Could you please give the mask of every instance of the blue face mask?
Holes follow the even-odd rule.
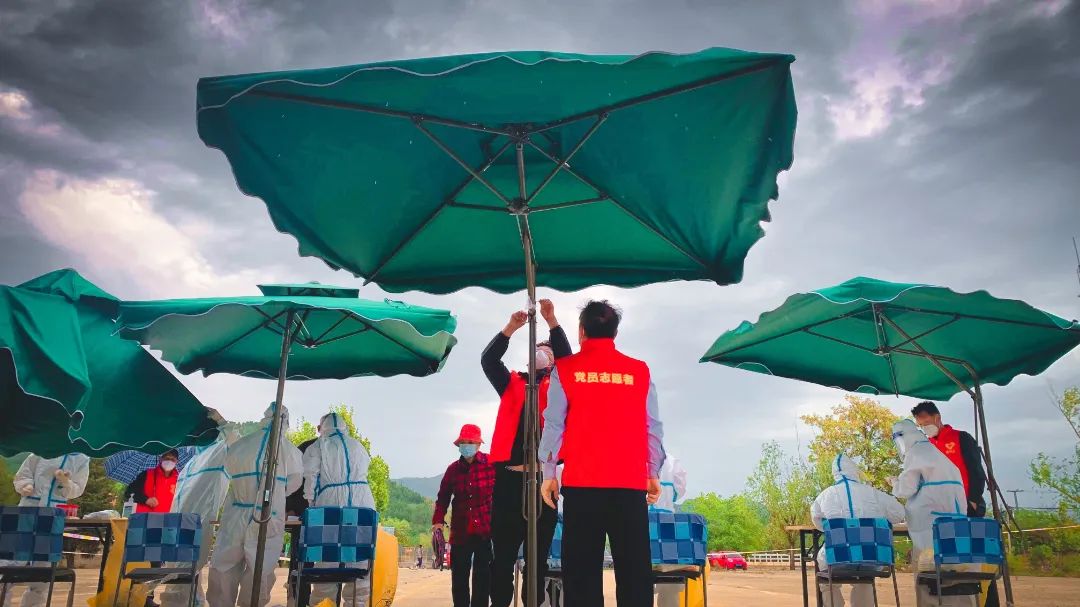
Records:
[[[477,454],[479,446],[475,444],[459,444],[458,448],[461,455],[466,458],[472,458]]]

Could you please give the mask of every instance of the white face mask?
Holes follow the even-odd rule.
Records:
[[[930,424],[925,426],[920,426],[920,428],[928,438],[932,438],[936,437],[939,433],[939,427],[933,424]]]
[[[160,465],[163,470],[167,472],[173,471],[176,467],[176,462],[169,460],[163,460]]]
[[[537,369],[545,369],[551,365],[551,361],[546,351],[542,349],[537,349],[535,352],[535,363]]]

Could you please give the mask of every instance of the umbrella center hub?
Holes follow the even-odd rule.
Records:
[[[514,198],[507,205],[508,212],[512,215],[517,216],[524,216],[529,214],[531,210],[527,202],[521,198]]]

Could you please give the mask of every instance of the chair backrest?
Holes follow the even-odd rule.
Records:
[[[374,559],[379,515],[374,509],[353,507],[310,507],[304,511],[304,522],[300,540],[300,558],[302,562],[309,563],[321,562],[342,564],[349,563],[360,563]]]
[[[941,565],[982,563],[1000,565],[1003,559],[1001,527],[997,520],[989,518],[970,518],[957,516],[936,518],[933,528],[935,563]]]
[[[651,559],[653,564],[676,564],[704,566],[706,561],[707,527],[703,515],[691,513],[670,513],[653,511],[649,513],[649,524]]]
[[[199,514],[191,513],[136,513],[129,516],[127,534],[126,532],[123,563],[148,561],[152,563],[172,562],[193,564],[197,562],[201,548],[201,519]]]
[[[58,508],[34,507],[4,506],[0,508],[0,559],[16,561],[37,561],[55,563],[60,561],[62,554],[63,533],[66,514]]]
[[[824,520],[823,524],[826,561],[829,565],[844,564],[895,565],[892,525],[888,520],[883,518],[834,518]]]

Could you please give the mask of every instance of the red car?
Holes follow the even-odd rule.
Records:
[[[708,560],[711,567],[714,568],[732,570],[739,570],[737,569],[747,570],[748,566],[747,562],[741,554],[736,552],[721,552],[717,553],[712,553],[708,554]]]

